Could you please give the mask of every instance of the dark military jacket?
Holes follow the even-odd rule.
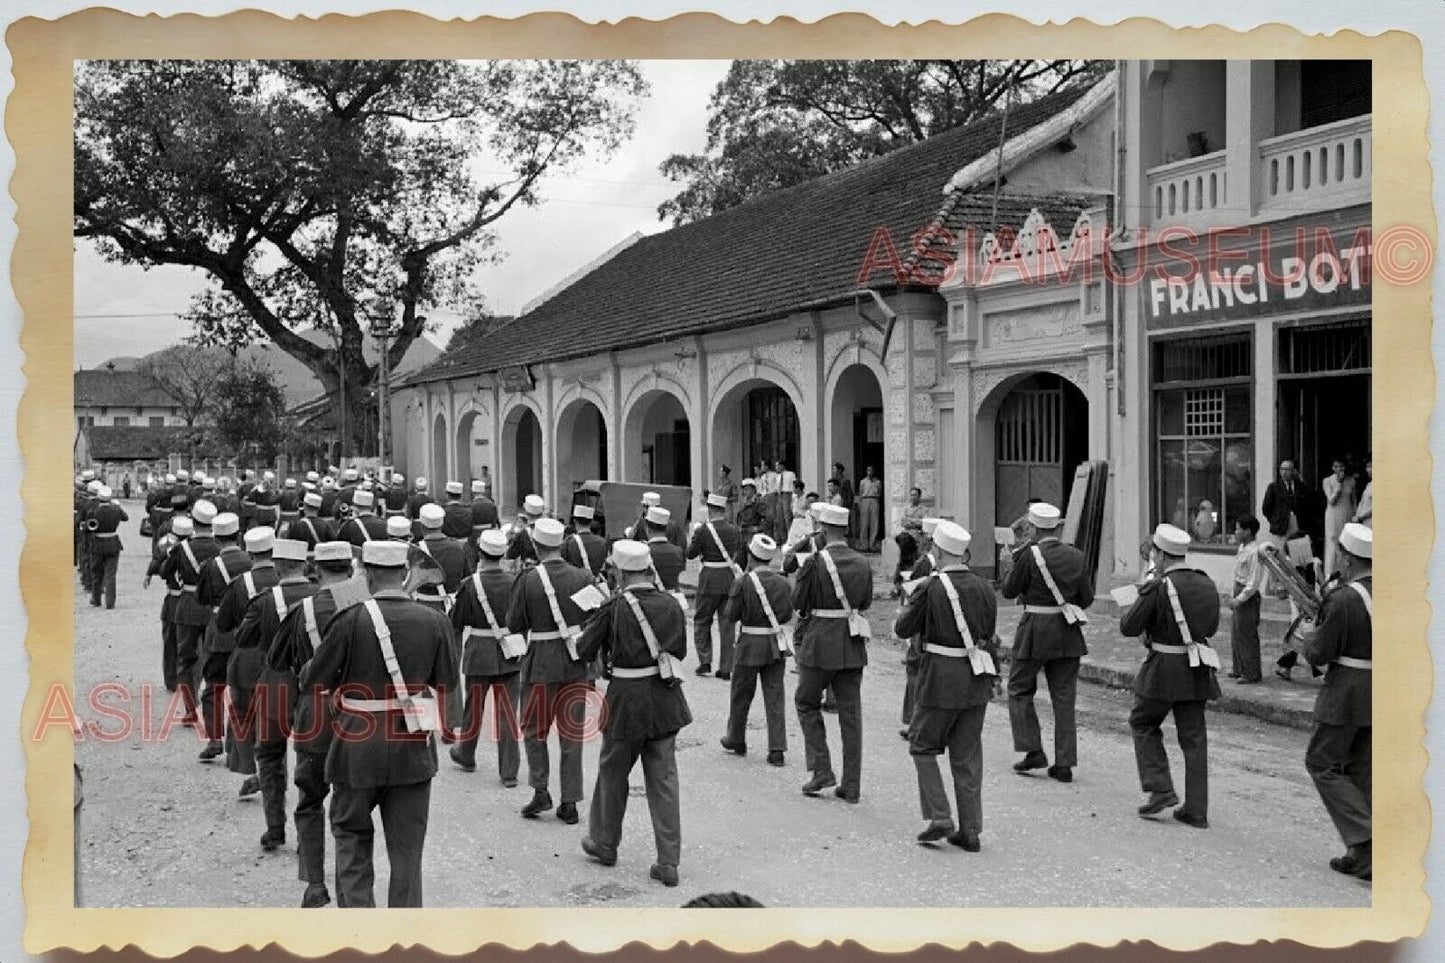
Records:
[[[1196,643],[1204,644],[1218,631],[1220,606],[1218,591],[1212,579],[1202,571],[1176,566],[1159,578],[1152,579],[1139,590],[1139,598],[1120,618],[1120,631],[1124,637],[1140,637],[1145,646],[1152,642],[1178,646],[1184,643],[1162,579],[1168,578],[1174,581],[1187,624]],[[1220,692],[1214,671],[1202,665],[1191,669],[1187,655],[1155,652],[1151,648],[1136,678],[1135,693],[1142,697],[1174,702],[1218,699]]]
[[[854,611],[863,612],[871,605],[873,584],[872,568],[867,559],[844,543],[830,543],[810,556],[799,571],[793,593],[794,610],[803,618],[797,648],[798,665],[834,670],[865,667],[868,660],[865,641],[851,635],[847,618],[817,617],[815,611],[841,610],[843,604],[836,595],[831,576],[819,557],[824,551],[833,557],[847,599]]]
[[[317,516],[309,516],[304,514],[299,518],[287,524],[285,537],[306,542],[308,554],[313,553],[317,544],[321,542],[336,540],[336,533],[334,520]]]
[[[316,635],[314,639],[305,616],[305,599],[290,610],[276,633],[266,657],[268,668],[280,676],[296,679],[292,689],[296,693],[291,716],[291,731],[297,751],[323,755],[330,746],[334,715],[330,700],[319,686],[301,687],[300,677],[319,645],[324,644],[324,631],[338,608],[330,585],[319,589],[309,600],[314,618]]]
[[[570,533],[564,540],[561,550],[562,557],[569,564],[589,572],[593,578],[601,577],[606,562],[607,546],[605,539],[595,533],[589,531]]]
[[[176,565],[165,565],[171,554],[180,552],[179,543],[186,540],[172,536],[172,518],[168,516],[163,519],[152,543],[152,557],[146,572],[147,578],[159,575],[167,591],[160,610],[160,620],[164,623],[172,622],[182,589]]]
[[[935,567],[933,556],[927,552],[923,552],[913,567],[906,581],[912,581],[925,578],[933,573]],[[920,635],[916,634],[908,637],[908,645],[905,655],[905,665],[916,668],[921,658],[922,652],[922,640]],[[903,599],[905,605],[909,600]]]
[[[384,506],[387,513],[393,515],[405,513],[408,499],[404,488],[397,486],[389,486],[379,500]]]
[[[765,666],[785,658],[778,648],[776,636],[770,631],[765,634],[743,632],[741,628],[771,629],[771,625],[756,588],[748,574],[743,574],[730,586],[724,610],[725,619],[738,625],[739,629],[734,650],[734,663],[740,666]],[[772,611],[780,626],[786,626],[793,617],[792,587],[784,576],[764,565],[751,570],[757,572]]]
[[[503,657],[499,638],[491,633],[507,631],[507,620],[517,576],[499,569],[476,572],[462,581],[451,615],[452,626],[457,637],[462,640],[461,670],[464,676],[498,677],[515,674],[521,668],[521,658],[510,659]],[[489,620],[478,596],[479,584],[498,622]],[[475,634],[470,630],[479,630],[487,634]]]
[[[610,668],[644,668],[656,664],[639,622],[625,596],[629,593],[636,599],[655,636],[659,648],[680,661],[686,654],[686,614],[673,598],[644,584],[615,594],[592,614],[578,647],[584,663],[601,656]],[[665,739],[693,721],[680,682],[655,676],[625,679],[613,676],[606,687],[605,710],[602,719],[604,742]]]
[[[339,492],[335,487],[321,492],[322,501],[317,513],[323,518],[334,519],[338,517],[339,504],[338,506]]]
[[[419,518],[419,511],[422,506],[426,504],[434,503],[434,500],[430,494],[422,491],[415,491],[406,500],[405,504],[406,514],[408,518],[415,519]]]
[[[1336,664],[1334,660],[1342,656],[1364,660],[1372,659],[1372,618],[1359,594],[1347,584],[1339,583],[1323,599],[1317,628],[1305,638],[1305,657],[1314,666],[1327,666],[1324,684],[1317,694],[1314,715],[1316,722],[1332,725],[1372,726],[1372,670]],[[1372,576],[1367,575],[1357,580],[1373,595]]]
[[[209,533],[194,536],[175,546],[162,564],[160,575],[169,583],[174,582],[182,588],[173,611],[173,621],[178,625],[205,626],[212,615],[210,605],[199,600],[199,586],[209,562],[219,554],[220,545]]]
[[[515,583],[506,618],[510,632],[525,634],[531,631],[546,633],[558,631],[537,568],[522,572]],[[543,640],[531,639],[522,661],[523,680],[525,684],[539,684],[580,680],[587,677],[586,660],[572,661],[562,639]],[[554,588],[558,605],[564,621],[573,626],[581,626],[585,620],[584,612],[571,600],[571,595],[593,583],[586,573],[557,557],[543,562]]]
[[[335,718],[336,735],[328,751],[325,773],[327,781],[357,788],[415,784],[430,780],[437,772],[436,745],[429,732],[408,732],[402,712],[392,711],[378,713],[350,711],[343,704]],[[394,698],[395,692],[369,613],[364,605],[354,605],[336,614],[326,626],[323,644],[302,673],[301,684],[306,690],[314,686],[357,699]],[[444,696],[458,690],[458,668],[451,654],[451,628],[446,617],[396,591],[385,591],[373,596],[390,633],[401,675],[409,693],[417,694],[429,686]]]
[[[997,668],[998,649],[994,641],[997,607],[992,585],[964,565],[954,565],[928,576],[926,582],[915,590],[901,610],[895,625],[895,634],[905,638],[917,635],[920,641],[915,701],[921,706],[948,709],[967,708],[987,703],[992,697],[994,676],[974,674],[969,658],[940,655],[922,648],[928,644],[960,650],[965,648],[948,593],[941,580],[947,578],[957,591],[962,614],[975,645],[991,653]]]
[[[343,521],[339,526],[337,532],[337,539],[347,541],[356,546],[360,546],[369,540],[383,540],[387,538],[385,521],[374,514],[356,515]]]
[[[252,600],[265,593],[280,580],[271,559],[262,559],[255,562],[248,571],[240,573],[234,577],[222,595],[215,615],[215,635],[208,643],[212,653],[233,651],[236,644],[236,633]]]
[[[113,502],[105,502],[97,505],[90,511],[89,520],[96,523],[95,528],[90,532],[92,556],[101,557],[119,555],[123,548],[119,533],[120,522],[128,521],[129,517],[123,508]]]
[[[299,512],[304,492],[296,488],[284,488],[279,495],[277,504],[280,512],[291,514]]]
[[[736,574],[733,566],[740,550],[745,550],[739,529],[734,525],[722,519],[710,521],[719,539],[714,539],[708,528],[708,523],[701,524],[693,534],[686,553],[687,559],[700,558],[702,562],[697,588],[697,596],[726,596],[732,587]]]
[[[450,500],[444,506],[444,518],[441,528],[442,534],[454,539],[465,539],[470,537],[472,529],[472,514],[470,506],[459,500]]]
[[[471,532],[475,534],[487,529],[498,527],[499,523],[499,511],[494,501],[483,495],[474,495],[470,504],[471,520]]]
[[[683,550],[661,535],[654,535],[648,539],[648,547],[651,552],[652,563],[664,590],[675,592],[678,588],[679,578],[686,567],[686,557]]]
[[[247,605],[235,634],[235,647],[228,673],[228,683],[243,691],[254,691],[264,684],[264,702],[260,708],[266,728],[260,735],[271,737],[276,736],[278,727],[289,724],[295,689],[295,676],[289,673],[278,673],[267,666],[266,659],[278,631],[291,607],[301,600],[314,594],[317,585],[303,576],[278,582],[252,598]],[[257,581],[264,570],[252,569]],[[281,594],[279,605],[276,596],[277,588]]]
[[[1029,543],[1015,553],[1012,568],[1000,591],[1005,599],[1018,598],[1023,605],[1056,606],[1056,601],[1037,565],[1030,546],[1038,544],[1050,572],[1065,601],[1087,609],[1094,601],[1094,579],[1083,552],[1052,537]],[[1013,652],[1013,659],[1044,661],[1061,658],[1077,658],[1086,654],[1087,650],[1081,626],[1068,623],[1063,614],[1024,613],[1018,624]]]
[[[538,556],[529,529],[524,528],[513,537],[509,543],[505,558],[511,560],[518,560],[537,562]]]
[[[466,567],[463,546],[457,539],[448,537],[434,530],[421,539],[417,544],[435,560],[443,571],[443,587],[449,595],[457,592],[466,573]]]

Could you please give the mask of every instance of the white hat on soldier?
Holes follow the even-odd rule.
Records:
[[[165,476],[166,483],[173,484],[177,481],[176,475],[168,472]],[[82,474],[82,477],[87,479],[93,477],[93,471],[88,470]]]
[[[934,544],[941,550],[956,555],[962,556],[967,550],[971,542],[971,534],[961,526],[954,522],[941,519],[934,532],[933,537]]]
[[[749,552],[756,557],[763,560],[772,560],[777,552],[777,543],[770,537],[762,533],[758,533],[753,536],[748,545]]]
[[[208,490],[214,490],[217,485],[217,479],[209,476],[205,476],[202,481],[202,488]]]
[[[202,499],[195,502],[190,511],[191,516],[196,524],[212,525],[218,514],[216,506],[208,500]]]
[[[179,469],[176,473],[176,477],[178,481],[188,481],[190,477],[189,471],[185,469]]]
[[[238,534],[240,530],[239,517],[233,512],[222,512],[215,515],[212,523],[214,535],[224,537]]]
[[[350,561],[353,557],[351,542],[333,540],[317,543],[313,555],[316,562],[333,561]]]
[[[184,516],[173,518],[171,525],[171,533],[179,537],[189,536],[193,534],[193,524],[191,518]]]
[[[807,511],[809,516],[816,521],[821,518],[822,510],[829,506],[827,502],[818,501],[810,504]]]
[[[641,500],[642,505],[650,507],[659,505],[661,502],[661,496],[658,492],[648,491],[643,493]]]
[[[95,479],[91,479],[86,485],[86,490],[92,494],[98,491],[102,487],[103,483]]]
[[[352,496],[352,502],[353,506],[366,507],[373,507],[375,499],[371,491],[364,489],[357,489]]]
[[[386,521],[386,533],[390,538],[410,539],[412,532],[411,524],[404,516],[393,515]]]
[[[406,478],[402,473],[393,472],[390,477],[389,484],[393,486],[405,486]]]
[[[263,480],[269,482],[276,480],[276,476],[274,471],[267,469],[263,475]]]
[[[540,518],[532,529],[532,538],[536,544],[546,547],[554,548],[561,545],[564,537],[565,531],[563,524],[557,520],[549,518]]]
[[[922,529],[925,535],[932,537],[936,531],[937,527],[944,519],[937,517],[926,517],[920,520]]]
[[[1339,546],[1350,554],[1359,558],[1372,560],[1372,544],[1373,534],[1372,529],[1362,524],[1354,522],[1348,522],[1344,527],[1339,537]]]
[[[320,477],[319,473],[313,469],[307,472],[305,477],[307,481],[314,483],[319,483]]]
[[[484,493],[485,489],[484,483],[480,480],[475,479],[471,481],[470,489],[473,494],[480,494]]]
[[[362,562],[366,565],[393,568],[404,568],[407,564],[410,546],[404,542],[369,540],[362,544]]]
[[[645,518],[648,523],[654,525],[665,525],[669,523],[671,518],[671,513],[668,509],[664,508],[659,505],[654,505],[648,508]]]
[[[297,481],[294,477],[289,477],[284,480],[284,487],[289,488],[297,488]]]
[[[644,543],[629,539],[621,539],[614,543],[612,550],[612,563],[618,570],[631,572],[646,571],[651,565],[651,555],[649,547]]]
[[[750,477],[745,477],[740,482],[740,487],[752,487],[756,488],[756,481]]]
[[[711,508],[719,508],[726,509],[727,505],[727,500],[726,496],[714,492],[707,495],[707,505]]]
[[[103,499],[108,499],[112,497],[113,493],[112,489],[102,484],[97,490],[97,495]]]
[[[848,510],[842,506],[830,504],[824,504],[820,510],[818,517],[820,522],[825,525],[839,527],[847,526],[849,515]]]
[[[534,494],[529,494],[524,498],[523,507],[526,514],[533,516],[540,516],[545,510],[545,501],[540,495]]]
[[[342,479],[347,482],[355,482],[359,477],[359,471],[354,467],[349,467],[343,470]]]
[[[459,495],[463,493],[463,484],[458,481],[452,480],[445,483],[445,493],[453,495]]]
[[[501,557],[505,555],[508,547],[508,541],[505,533],[498,529],[489,529],[481,533],[478,538],[478,546],[483,554],[493,557]]]
[[[317,508],[321,506],[323,500],[321,495],[316,492],[307,492],[303,497],[303,504],[308,507]]]
[[[307,544],[301,540],[285,538],[276,538],[273,542],[272,550],[273,558],[281,560],[305,561],[307,553]]]
[[[445,518],[445,510],[440,506],[432,502],[421,506],[417,514],[423,527],[429,529],[436,529],[441,527]]]
[[[1061,518],[1060,510],[1054,505],[1040,501],[1028,506],[1027,515],[1028,522],[1038,529],[1053,529],[1059,525]]]
[[[96,473],[94,469],[84,469],[81,474],[82,480],[88,481],[94,478]],[[167,474],[167,481],[174,481],[174,476]]]
[[[595,509],[591,506],[579,503],[573,506],[572,514],[574,518],[586,520],[592,520],[595,516]]]
[[[247,531],[243,538],[245,550],[252,553],[268,552],[274,550],[275,532],[271,526],[258,526]]]
[[[1167,555],[1182,557],[1187,554],[1190,542],[1190,537],[1188,533],[1172,524],[1162,523],[1156,527],[1152,537],[1152,544]]]
[[[423,490],[427,488],[428,482],[425,476],[420,476],[415,479],[414,486],[416,490]]]

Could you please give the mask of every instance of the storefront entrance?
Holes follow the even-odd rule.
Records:
[[[1352,471],[1361,468],[1371,448],[1371,365],[1370,320],[1366,318],[1333,323],[1281,328],[1277,336],[1279,377],[1276,439],[1278,460],[1293,458],[1303,479],[1316,486],[1329,473],[1334,459],[1345,459]]]
[[[1038,373],[1023,379],[1001,400],[995,422],[994,526],[1007,526],[1024,514],[1031,499],[1039,499],[1064,509],[1067,504],[1076,469],[1088,456],[1088,404],[1082,392],[1069,382],[1052,373]]]

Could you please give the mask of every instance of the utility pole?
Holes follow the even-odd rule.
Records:
[[[379,467],[390,465],[387,449],[388,397],[390,372],[389,357],[389,344],[395,333],[391,319],[384,315],[374,318],[370,331],[373,338],[377,341],[379,350],[378,385],[377,389],[378,411],[378,451]]]

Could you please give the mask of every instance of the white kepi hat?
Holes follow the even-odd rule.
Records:
[[[770,560],[774,558],[777,551],[777,543],[770,537],[765,534],[757,533],[750,541],[748,547],[750,554],[762,560]]]
[[[546,518],[540,518],[532,529],[532,537],[535,543],[544,547],[554,548],[561,545],[565,534],[565,529],[562,523],[556,519]]]
[[[591,506],[579,503],[574,505],[572,514],[574,518],[589,521],[595,519],[595,509]]]
[[[1061,518],[1060,510],[1055,506],[1045,502],[1036,502],[1028,507],[1027,517],[1030,524],[1039,529],[1053,529],[1059,525]]]
[[[629,539],[621,539],[614,543],[612,550],[612,562],[619,571],[646,571],[651,564],[650,550],[645,543]]]
[[[235,513],[224,512],[214,516],[213,524],[213,533],[219,537],[235,536],[239,531],[239,517]],[[199,517],[195,515],[193,510],[193,518],[199,521]]]
[[[661,501],[661,496],[658,492],[648,491],[641,496],[641,501],[642,505],[650,507],[660,505]]]
[[[460,481],[452,480],[445,483],[445,492],[450,495],[461,495],[463,492],[463,487]]]
[[[934,544],[941,550],[954,555],[962,556],[967,550],[971,542],[971,534],[961,526],[954,522],[942,519],[933,533]]]
[[[351,561],[353,557],[352,546],[348,541],[333,540],[317,543],[314,552],[314,558],[316,562],[337,561]]]
[[[524,498],[523,506],[525,513],[531,516],[541,516],[545,510],[545,501],[540,495],[534,494],[529,494]]]
[[[1156,527],[1152,537],[1152,544],[1165,554],[1177,557],[1183,557],[1187,554],[1190,542],[1190,537],[1188,533],[1177,527],[1167,523],[1162,523]]]
[[[646,520],[649,524],[666,526],[670,521],[671,515],[669,510],[658,505],[654,505],[649,507],[646,513]]]
[[[849,513],[847,509],[842,506],[825,503],[818,513],[819,522],[824,525],[836,527],[844,527],[848,526]]]
[[[943,519],[936,517],[926,517],[921,520],[922,530],[926,536],[932,537],[935,533],[938,526]]]
[[[1362,559],[1372,560],[1372,529],[1362,524],[1349,522],[1344,527],[1339,537],[1339,546],[1350,554]]]
[[[300,561],[305,562],[307,555],[307,544],[302,540],[283,538],[276,538],[273,543],[272,553],[274,558],[280,560]]]
[[[269,526],[259,526],[248,530],[244,536],[244,549],[249,553],[269,552],[274,549],[275,533],[273,528]]]
[[[445,518],[445,510],[440,506],[433,503],[429,503],[420,507],[418,514],[423,527],[429,529],[436,529],[441,527]]]
[[[362,544],[362,560],[364,565],[392,568],[404,568],[407,564],[409,545],[398,541],[368,540]]]
[[[497,558],[503,557],[506,553],[508,546],[508,541],[505,533],[497,529],[490,529],[482,532],[478,538],[478,545],[483,554]]]
[[[726,509],[727,505],[727,500],[726,496],[716,493],[710,493],[707,498],[707,503],[710,508],[715,508]]]
[[[389,537],[400,539],[409,539],[411,535],[411,523],[403,516],[395,515],[388,518],[386,525],[386,532]]]

